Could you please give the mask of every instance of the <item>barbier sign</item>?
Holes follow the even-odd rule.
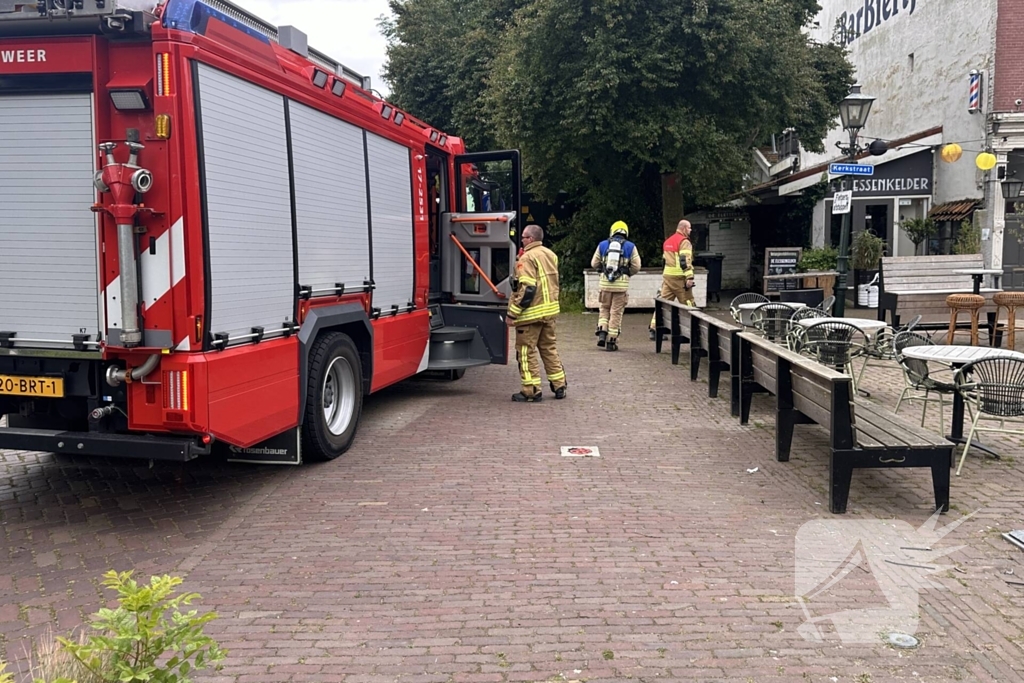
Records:
[[[909,16],[913,14],[916,9],[917,0],[861,0],[856,8],[848,12],[843,12],[837,20],[835,31],[836,39],[840,44],[849,45],[863,35],[897,17],[901,12]]]

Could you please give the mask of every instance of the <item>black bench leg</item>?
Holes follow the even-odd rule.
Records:
[[[698,379],[701,354],[702,349],[696,348],[691,348],[690,358],[691,368],[691,381],[695,381]]]
[[[720,380],[720,377],[722,369],[717,362],[709,362],[709,392],[708,394],[710,398],[717,398]]]
[[[671,338],[671,363],[674,365],[678,365],[680,356],[681,336],[673,334]]]
[[[795,410],[778,410],[776,424],[776,457],[778,462],[788,462],[790,459],[790,454],[795,425],[800,422],[799,417],[799,412]]]
[[[950,468],[943,463],[937,464],[931,466],[933,481],[933,486],[936,504],[936,509],[940,509],[944,512],[949,512],[950,480]]]
[[[752,387],[741,382],[740,393],[740,423],[744,425],[748,424],[753,393],[753,389]]]
[[[740,397],[741,391],[739,378],[734,374],[730,374],[730,392],[731,404],[730,408],[731,416],[736,417],[740,416]]]
[[[830,457],[830,471],[829,475],[830,485],[830,511],[835,514],[842,514],[846,512],[849,493],[852,477],[853,467],[842,462],[842,458],[833,451]]]

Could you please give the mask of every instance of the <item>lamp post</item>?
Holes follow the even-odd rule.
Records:
[[[856,160],[856,155],[868,149],[858,146],[857,139],[860,131],[865,125],[875,98],[862,94],[860,86],[855,84],[851,88],[850,93],[839,105],[842,127],[849,133],[849,146],[844,147],[841,142],[836,145],[852,164]],[[836,317],[843,317],[845,310],[852,212],[852,205],[850,211],[843,215],[840,238],[839,251],[837,266],[838,274],[836,286],[837,294],[834,310]],[[847,189],[843,180],[841,189]],[[849,189],[852,190],[852,176]]]
[[[1012,199],[1015,200],[1019,199],[1021,192],[1024,187],[1024,181],[1016,179],[1009,175],[1001,184],[1003,198],[1008,200]]]

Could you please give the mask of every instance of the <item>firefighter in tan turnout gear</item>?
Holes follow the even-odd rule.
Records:
[[[690,241],[691,225],[689,221],[681,220],[677,225],[677,231],[665,241],[663,247],[664,268],[663,273],[663,281],[659,296],[663,299],[677,301],[690,306],[694,306],[693,292],[694,280],[693,257],[693,247]],[[655,340],[656,330],[656,319],[652,316],[649,335],[651,340]]]
[[[555,322],[560,311],[558,298],[559,292],[558,257],[542,244],[544,233],[539,225],[527,225],[522,234],[523,251],[516,264],[515,289],[511,297],[506,318],[506,324],[516,329],[515,342],[522,387],[521,392],[512,396],[514,402],[538,402],[542,400],[541,381],[541,361],[556,400],[565,398],[567,388],[564,371],[557,352]]]
[[[609,351],[618,351],[617,341],[621,330],[622,316],[628,300],[629,279],[641,269],[641,260],[635,245],[626,239],[629,233],[627,223],[618,220],[611,226],[609,239],[600,243],[592,258],[591,267],[600,270],[599,299],[600,310],[597,332],[598,339],[597,346],[604,347]]]

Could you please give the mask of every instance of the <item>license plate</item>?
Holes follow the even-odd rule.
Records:
[[[32,377],[0,375],[0,394],[7,395],[38,397],[64,397],[64,383],[62,378]]]

